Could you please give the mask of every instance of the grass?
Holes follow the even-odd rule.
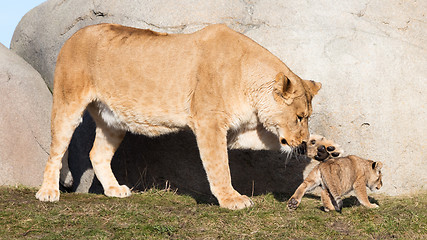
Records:
[[[399,197],[388,197],[376,195],[374,201],[379,202],[380,208],[371,210],[356,205],[357,201],[354,197],[345,199],[342,215],[336,212],[325,213],[320,209],[321,203],[318,197],[309,195],[304,198],[299,208],[293,212],[288,211],[285,204],[288,196],[270,194],[252,197],[255,207],[238,211],[232,211],[220,208],[216,205],[199,203],[191,197],[180,195],[170,191],[152,189],[142,193],[135,193],[131,197],[123,199],[109,198],[103,195],[87,194],[63,193],[59,202],[53,203],[40,202],[34,198],[37,189],[21,187],[0,187],[0,239],[427,239],[427,192],[411,196]]]

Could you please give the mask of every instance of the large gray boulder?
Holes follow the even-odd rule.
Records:
[[[50,0],[32,10],[21,20],[12,39],[11,48],[37,69],[51,88],[55,60],[61,46],[74,32],[85,26],[103,22],[110,22],[171,33],[186,33],[195,31],[211,23],[224,23],[252,38],[280,58],[301,77],[322,82],[323,88],[314,100],[314,111],[311,121],[311,131],[324,135],[340,143],[348,153],[385,162],[383,192],[391,195],[409,193],[427,187],[427,154],[425,150],[427,145],[427,106],[427,26],[425,12],[427,8],[427,1],[413,1],[390,0],[385,4],[382,0],[320,1],[240,1],[236,0],[208,1],[150,1],[76,0],[72,1]],[[200,164],[191,134],[182,133],[159,139],[149,139],[142,137],[128,136],[115,158],[114,166],[127,164],[132,172],[136,167],[128,162],[140,163],[144,161],[158,163],[159,158],[164,160],[164,166],[159,165],[158,169],[166,168],[174,175],[190,164]],[[232,164],[243,159],[251,159],[266,162],[278,169],[268,168],[264,171],[254,171],[247,174],[263,174],[270,171],[274,173],[273,180],[266,180],[270,189],[281,190],[294,189],[285,184],[293,180],[300,181],[302,171],[306,173],[314,164],[304,165],[292,172],[282,171],[275,162],[283,162],[284,157],[273,153],[239,152],[231,158]],[[90,123],[86,123],[77,133],[73,141],[70,153],[70,164],[85,157],[90,148]],[[166,160],[175,154],[179,160],[172,164]],[[149,175],[143,166],[139,171],[140,177]],[[138,180],[129,181],[129,169],[124,174],[131,184]],[[170,146],[176,147],[174,154],[168,150]],[[285,168],[299,161],[289,161]],[[170,175],[159,177],[170,181]],[[182,146],[176,143],[182,141],[189,143]],[[243,161],[253,167],[254,162]],[[188,145],[192,149],[188,155]],[[90,164],[82,169],[90,168]]]
[[[259,27],[261,22],[251,18],[251,9],[253,5],[248,1],[196,1],[190,0],[180,1],[160,0],[162,1],[128,0],[117,1],[113,0],[94,0],[90,1],[84,0],[63,1],[59,0],[48,0],[25,15],[17,27],[11,42],[11,48],[35,67],[46,81],[51,90],[53,85],[53,74],[57,55],[64,42],[73,34],[82,27],[99,23],[118,23],[129,26],[143,28],[172,33],[192,32],[212,23],[221,22],[227,23],[235,29],[245,32],[251,29]]]
[[[45,164],[48,157],[48,153],[50,144],[50,114],[52,102],[51,94],[45,84],[39,73],[30,65],[17,55],[0,43],[0,137],[0,185],[20,185],[37,186],[41,184]]]

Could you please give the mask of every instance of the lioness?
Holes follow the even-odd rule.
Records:
[[[287,205],[289,210],[293,210],[298,207],[305,192],[310,191],[319,186],[322,186],[321,198],[325,211],[335,210],[340,212],[342,208],[342,202],[341,197],[353,190],[359,202],[363,205],[369,208],[377,208],[378,205],[369,203],[366,187],[368,187],[373,191],[382,187],[382,172],[381,174],[382,163],[364,159],[356,156],[351,155],[346,157],[336,157],[330,156],[326,158],[312,170],[288,201]],[[314,143],[308,144],[308,157],[320,156],[317,154],[313,154],[312,148],[320,150],[325,140],[329,144],[332,142],[322,138]],[[319,155],[325,156],[323,153]],[[339,150],[340,154],[343,151]]]
[[[238,210],[254,204],[248,197],[240,194],[232,188],[227,151],[227,145],[233,148],[278,149],[289,151],[304,144],[308,139],[308,119],[312,111],[311,100],[321,87],[320,83],[300,79],[286,65],[264,48],[245,36],[230,29],[224,25],[212,25],[192,34],[172,34],[160,33],[112,24],[100,24],[81,29],[66,42],[59,53],[55,69],[52,116],[52,140],[49,158],[45,170],[43,184],[35,196],[42,201],[59,201],[59,171],[61,167],[61,159],[66,151],[75,128],[79,125],[83,113],[87,108],[96,123],[96,136],[90,156],[94,171],[101,183],[107,196],[126,197],[131,194],[129,188],[118,183],[111,169],[110,162],[126,131],[149,136],[157,136],[189,128],[194,132],[212,193],[217,199],[221,207]]]

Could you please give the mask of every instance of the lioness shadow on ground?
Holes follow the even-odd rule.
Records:
[[[114,173],[120,184],[125,184],[134,190],[141,191],[154,187],[175,190],[180,194],[186,194],[192,196],[199,202],[217,202],[210,191],[206,175],[201,162],[195,137],[191,131],[183,131],[178,133],[152,138],[128,133],[114,156],[111,164]],[[229,150],[229,162],[234,188],[242,194],[251,196],[274,192],[277,199],[284,201],[283,196],[290,196],[303,180],[303,171],[310,162],[309,158],[287,158],[288,155],[273,151]],[[95,125],[88,114],[85,114],[83,124],[77,128],[69,147],[69,165],[74,181],[70,191],[99,193],[103,193],[102,187],[97,179],[93,180],[93,174],[89,156],[94,138]]]

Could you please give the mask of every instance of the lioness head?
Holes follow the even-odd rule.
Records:
[[[264,110],[261,114],[263,114],[262,119],[264,126],[270,131],[277,134],[283,150],[290,150],[289,147],[294,148],[300,146],[305,146],[309,138],[308,123],[308,119],[312,112],[312,108],[311,101],[313,97],[321,89],[321,84],[313,81],[301,80],[298,76],[294,75],[290,78],[286,77],[283,72],[277,74],[273,87],[273,99]]]
[[[371,165],[369,170],[368,172],[368,176],[366,176],[367,180],[367,187],[369,187],[371,191],[379,190],[382,186],[382,175],[381,170],[383,165],[382,162],[375,162],[371,161]]]

